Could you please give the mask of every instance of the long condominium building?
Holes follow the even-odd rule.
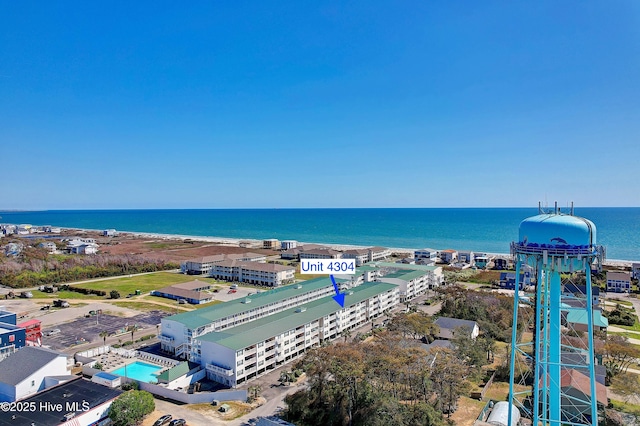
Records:
[[[339,337],[341,332],[363,325],[397,304],[399,295],[397,285],[374,282],[363,284],[346,292],[344,309],[330,295],[278,313],[221,331],[209,333],[198,338],[196,346],[201,354],[199,362],[206,369],[208,378],[232,387],[265,373],[303,354],[309,349],[329,340]]]
[[[334,292],[331,280],[323,277],[302,283],[278,288],[273,290],[193,311],[166,317],[161,320],[162,332],[160,337],[162,349],[180,357],[197,362],[200,355],[193,343],[194,339],[213,331],[219,331],[280,312],[293,307],[330,295]]]
[[[265,262],[267,257],[263,254],[249,252],[242,254],[223,254],[207,256],[191,259],[181,264],[181,268],[183,272],[188,274],[205,275],[209,274],[212,268],[215,264],[229,260],[233,260],[245,262]]]

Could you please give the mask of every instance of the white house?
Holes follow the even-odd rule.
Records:
[[[103,236],[112,237],[119,235],[115,229],[107,229],[102,232]]]
[[[633,279],[640,280],[640,263],[632,263],[631,276]]]
[[[33,346],[25,346],[0,362],[0,401],[10,402],[22,399],[61,382],[60,376],[66,377],[70,375],[71,360],[67,355],[45,348]]]
[[[438,255],[441,261],[442,261],[449,264],[454,262],[458,257],[458,252],[454,250],[450,249],[446,249],[448,250],[443,250],[438,252]]]
[[[438,251],[434,249],[428,248],[423,248],[425,249],[415,250],[414,253],[414,258],[416,261],[419,260],[428,261],[425,263],[435,263],[435,262],[438,257]]]
[[[458,251],[458,261],[464,263],[473,264],[474,258],[474,253],[471,251]]]
[[[630,273],[626,272],[621,272],[607,271],[606,275],[607,283],[607,292],[624,293],[629,293],[631,289],[631,277]]]
[[[94,242],[89,242],[79,239],[74,239],[67,242],[67,250],[72,254],[84,254],[88,255],[97,253],[99,245]]]
[[[281,241],[281,250],[285,251],[288,250],[295,248],[296,248],[297,244],[297,241],[293,240],[285,240]]]
[[[455,337],[455,333],[460,329],[466,329],[470,334],[472,339],[475,339],[479,334],[479,325],[474,321],[464,320],[446,317],[440,317],[436,319],[435,324],[439,326],[439,332],[437,337],[441,339],[445,339],[449,340]]]

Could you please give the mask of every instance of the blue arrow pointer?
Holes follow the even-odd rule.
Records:
[[[333,298],[341,307],[344,307],[345,298],[345,294],[344,293],[340,293],[339,290],[338,286],[335,280],[333,275],[330,275],[331,280],[336,294]]]

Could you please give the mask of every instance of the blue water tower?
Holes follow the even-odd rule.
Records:
[[[516,264],[516,276],[519,281],[520,271],[527,265],[534,269],[536,280],[535,299],[521,297],[518,291],[514,291],[514,311],[510,359],[509,410],[519,409],[525,417],[531,417],[533,425],[598,425],[598,411],[597,388],[601,385],[596,382],[594,351],[594,303],[591,276],[592,264],[601,264],[604,259],[604,247],[596,245],[596,227],[590,220],[573,215],[573,205],[569,214],[562,213],[556,204],[553,212],[545,212],[539,208],[539,214],[521,221],[519,231],[519,241],[511,243],[511,253]],[[530,301],[535,310],[533,342],[517,343],[519,318],[518,311]],[[585,274],[586,282],[583,290],[566,292],[560,275],[581,272]],[[517,385],[516,363],[527,363],[531,371],[533,392]],[[577,328],[567,321],[568,311],[574,317],[584,318],[582,329],[586,335],[581,339],[565,337],[570,334],[575,338]],[[581,286],[571,285],[573,289]]]

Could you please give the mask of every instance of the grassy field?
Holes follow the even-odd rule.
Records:
[[[35,290],[32,293],[34,299],[61,299],[65,300],[70,299],[95,299],[96,301],[105,299],[104,297],[95,295],[85,295],[80,293],[68,291],[61,291],[54,293],[47,293]]]
[[[117,306],[136,310],[141,312],[160,311],[166,312],[174,314],[180,312],[184,312],[189,310],[184,308],[180,307],[173,308],[168,306],[160,305],[149,303],[134,301],[114,301],[109,303]]]
[[[151,291],[175,284],[193,281],[197,279],[192,276],[167,272],[159,272],[157,273],[120,278],[114,279],[97,281],[88,283],[78,284],[78,287],[105,291],[108,293],[114,289],[120,292],[122,297],[133,293],[137,290],[141,290],[144,294]],[[200,277],[196,280],[212,284],[217,282],[216,280]]]
[[[628,307],[633,307],[633,305],[631,302],[624,300],[613,298],[609,298],[611,299],[606,299],[607,304],[608,303],[615,304],[613,305],[618,304]]]
[[[627,413],[632,414],[636,416],[640,416],[640,405],[613,400],[612,399],[613,408],[618,411]]]

